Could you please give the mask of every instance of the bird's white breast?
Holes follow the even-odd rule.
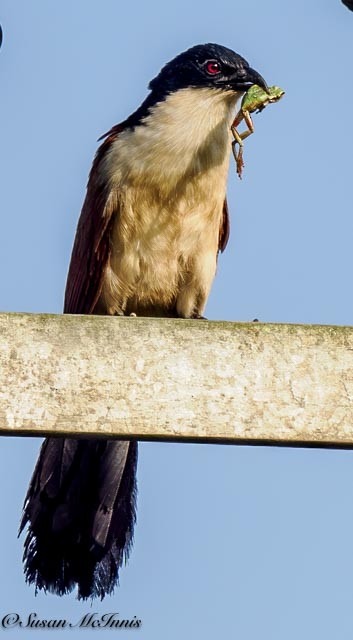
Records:
[[[182,89],[171,94],[162,102],[157,104],[141,125],[121,133],[113,144],[102,165],[102,170],[117,198],[119,212],[113,232],[110,268],[107,272],[104,293],[108,307],[120,306],[122,298],[136,300],[138,305],[159,304],[166,306],[171,304],[197,264],[203,263],[198,278],[205,281],[208,291],[214,276],[220,225],[225,195],[230,149],[230,128],[238,95],[233,92],[227,93],[212,89]]]

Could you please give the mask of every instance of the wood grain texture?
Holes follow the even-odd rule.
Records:
[[[353,446],[353,327],[216,322],[185,320],[65,315],[0,314],[0,433],[15,435],[28,434],[37,436],[60,434],[130,437],[141,439],[163,439],[261,444],[284,444],[308,446]]]

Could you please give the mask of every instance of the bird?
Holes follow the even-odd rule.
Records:
[[[191,47],[166,64],[150,83],[147,97],[134,113],[103,135],[89,175],[86,195],[77,227],[65,291],[64,314],[132,315],[201,319],[216,271],[218,254],[225,249],[229,234],[229,215],[226,197],[226,186],[231,147],[231,126],[237,101],[255,83],[267,90],[266,81],[243,57],[223,45],[208,43]],[[131,553],[136,515],[136,496],[137,442],[88,438],[49,437],[43,442],[24,503],[20,533],[27,527],[23,556],[25,577],[36,589],[63,595],[76,589],[78,599],[102,598],[112,593],[119,581],[119,570]]]

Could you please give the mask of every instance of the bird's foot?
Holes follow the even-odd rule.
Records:
[[[206,320],[208,319],[204,316],[200,315],[196,313],[191,316],[191,319]]]

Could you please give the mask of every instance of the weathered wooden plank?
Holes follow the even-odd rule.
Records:
[[[353,328],[347,327],[194,321],[162,319],[14,314],[0,314],[0,434],[58,434],[136,437],[140,439],[166,439],[322,446],[353,446]]]

